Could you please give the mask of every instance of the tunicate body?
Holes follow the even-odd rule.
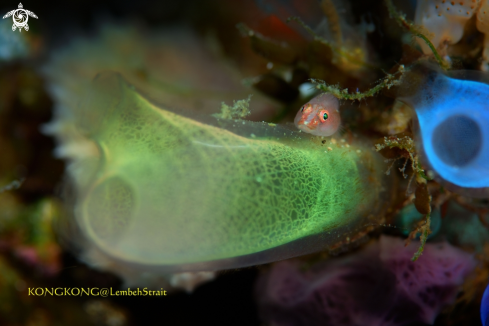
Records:
[[[463,71],[457,72],[452,72],[450,77],[438,72],[422,69],[412,73],[406,84],[416,81],[416,85],[407,85],[405,93],[398,98],[412,107],[416,113],[416,130],[418,147],[426,164],[439,180],[452,190],[479,197],[488,194],[489,180],[489,86],[485,81],[486,76],[481,73]]]
[[[481,318],[483,326],[488,326],[489,324],[489,284],[485,289],[481,303],[481,308],[480,312],[481,314]]]
[[[81,246],[87,261],[117,270],[112,266],[124,264],[147,271],[156,269],[172,272],[228,269],[270,262],[333,247],[339,243],[348,242],[382,219],[381,211],[390,187],[385,175],[385,164],[379,155],[361,142],[349,144],[339,141],[326,144],[279,125],[241,120],[216,119],[183,112],[178,114],[158,107],[144,98],[116,73],[107,72],[98,75],[80,103],[70,107],[70,115],[62,110],[48,128],[61,142],[56,152],[72,161],[67,170],[75,194],[73,220],[85,240]]]
[[[434,47],[439,49],[447,44],[454,44],[460,41],[463,35],[465,25],[477,12],[479,8],[479,4],[475,5],[473,1],[458,2],[438,0],[424,0],[417,2],[415,17],[415,24],[422,26],[427,32]],[[424,41],[418,41],[419,44],[425,54],[430,54],[433,52]]]

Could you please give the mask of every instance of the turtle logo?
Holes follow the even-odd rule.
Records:
[[[28,16],[30,16],[37,19],[38,18],[33,12],[23,9],[23,5],[19,2],[18,9],[10,11],[5,16],[4,14],[3,19],[7,18],[8,17],[13,16],[13,21],[12,30],[15,31],[17,27],[18,28],[20,33],[23,27],[27,32],[29,30],[29,26],[27,24],[28,20]]]

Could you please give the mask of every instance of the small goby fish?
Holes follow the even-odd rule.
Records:
[[[341,118],[339,112],[339,101],[336,97],[329,93],[325,94],[322,94],[315,97],[301,107],[294,120],[296,126],[303,131],[318,136],[330,136],[337,132],[341,124]]]

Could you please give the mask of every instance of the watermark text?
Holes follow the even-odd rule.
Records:
[[[28,288],[28,296],[35,296],[43,297],[50,296],[91,296],[98,297],[121,296],[167,296],[167,291],[162,288],[157,290],[148,289],[146,287],[142,289],[138,288],[133,289],[129,288],[122,290],[113,290],[113,288],[106,288],[90,287],[86,288],[80,287],[59,287],[55,288],[51,287],[36,287],[34,288]]]

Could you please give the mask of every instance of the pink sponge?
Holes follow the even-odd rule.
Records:
[[[284,261],[277,263],[264,275],[259,279],[256,290],[262,318],[273,325],[347,325],[351,326],[388,325],[410,325],[416,323],[433,323],[437,315],[445,305],[452,304],[465,277],[475,268],[476,264],[472,256],[446,243],[427,244],[424,252],[417,262],[411,262],[411,257],[417,249],[418,242],[405,247],[403,239],[392,237],[382,236],[379,242],[349,256],[331,259],[303,270],[299,261],[295,260]]]

